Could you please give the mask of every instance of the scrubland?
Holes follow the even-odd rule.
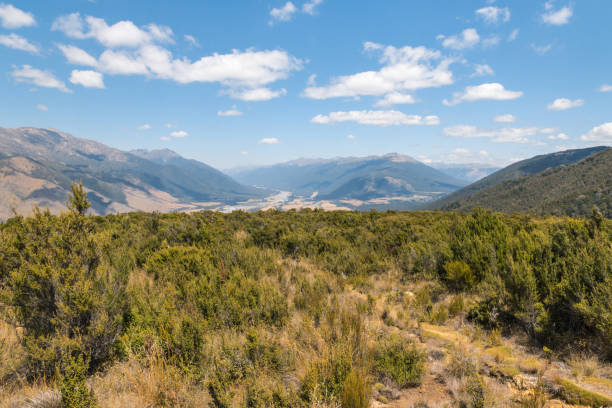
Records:
[[[467,214],[432,212],[325,212],[317,210],[178,214],[136,213],[99,217],[83,215],[83,208],[74,207],[58,217],[39,210],[31,217],[14,217],[0,225],[0,407],[370,407],[525,407],[612,406],[612,222],[595,213],[588,219],[553,218],[498,214],[480,210]]]

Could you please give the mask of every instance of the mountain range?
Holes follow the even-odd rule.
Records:
[[[394,153],[382,156],[371,156],[358,158],[310,159],[302,159],[274,165],[244,170],[236,170],[229,173],[237,180],[243,184],[260,186],[271,189],[290,191],[294,194],[318,200],[355,200],[365,202],[377,199],[382,200],[386,198],[405,198],[403,207],[413,207],[418,203],[442,196],[465,186],[468,182],[454,177],[424,164],[408,156]]]
[[[78,138],[53,129],[25,128],[14,129],[0,128],[0,217],[7,217],[14,210],[28,213],[34,205],[48,208],[55,213],[63,209],[71,183],[80,180],[86,189],[94,212],[100,214],[141,210],[175,211],[195,209],[221,203],[231,203],[266,195],[262,190],[242,185],[220,171],[197,161],[185,159],[168,150],[148,152],[144,151],[125,152],[94,141]]]

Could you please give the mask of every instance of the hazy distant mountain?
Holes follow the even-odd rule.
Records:
[[[0,128],[0,217],[7,217],[12,206],[27,213],[33,205],[48,206],[53,212],[63,209],[71,182],[81,180],[86,188],[94,211],[100,214],[117,211],[152,210],[166,211],[195,208],[204,202],[219,202],[230,203],[264,195],[260,190],[241,185],[226,175],[205,164],[183,158],[170,150],[148,152],[144,151],[126,152],[89,140],[77,138],[57,130],[29,128],[10,129]]]
[[[571,150],[536,157],[516,163],[492,175],[457,192],[432,203],[430,207],[445,210],[469,210],[479,207],[508,212],[526,212],[530,213],[581,216],[590,214],[593,205],[597,205],[607,217],[612,217],[612,148],[595,147],[586,149]]]
[[[432,167],[439,170],[444,173],[458,179],[467,181],[472,183],[481,179],[501,169],[500,168],[490,164],[472,163],[451,164],[451,163],[434,162],[429,164]]]
[[[308,159],[301,159],[280,164],[252,169],[238,169],[229,173],[237,180],[245,184],[261,186],[274,189],[289,191],[301,196],[314,196],[321,200],[369,200],[380,197],[417,196],[433,198],[457,190],[467,183],[426,165],[408,156],[396,154],[390,154],[383,156],[372,156],[360,158]]]

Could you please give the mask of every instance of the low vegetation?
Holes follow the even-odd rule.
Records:
[[[591,219],[546,218],[502,215],[480,210],[468,214],[444,213],[287,211],[175,214],[138,213],[102,216],[85,216],[89,202],[77,185],[69,202],[69,211],[57,217],[38,209],[31,218],[14,217],[0,225],[0,402],[0,407],[38,398],[68,407],[129,406],[368,407],[372,401],[400,406],[425,406],[436,398],[449,404],[477,407],[520,404],[499,381],[511,382],[519,394],[525,389],[595,404],[610,395],[605,389],[612,352],[612,222],[594,215]],[[575,368],[577,380],[561,359],[570,362],[577,355],[590,355],[596,366]],[[570,382],[548,380],[546,372]],[[539,374],[546,387],[534,380]]]

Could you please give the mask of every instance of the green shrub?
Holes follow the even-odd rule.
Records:
[[[448,262],[443,266],[446,273],[445,278],[447,283],[450,288],[457,291],[470,290],[475,286],[475,277],[469,265],[462,261],[451,261],[453,262]]]
[[[97,406],[97,402],[92,390],[87,387],[86,380],[86,376],[88,367],[88,363],[84,360],[81,353],[75,358],[67,354],[63,359],[64,367],[64,371],[61,375],[60,387],[62,408],[93,408]]]
[[[300,394],[303,400],[309,403],[317,400],[321,400],[329,402],[338,400],[341,396],[344,389],[345,382],[353,367],[352,355],[348,347],[344,346],[337,346],[329,352],[327,356],[313,363],[309,371],[303,380]]]
[[[412,343],[398,336],[394,336],[381,345],[375,352],[374,357],[374,364],[375,370],[380,377],[392,380],[401,388],[419,385],[425,372],[425,355]]]
[[[450,317],[454,317],[458,315],[464,311],[465,309],[465,305],[463,296],[461,294],[454,296],[450,303],[448,307],[448,313]]]

